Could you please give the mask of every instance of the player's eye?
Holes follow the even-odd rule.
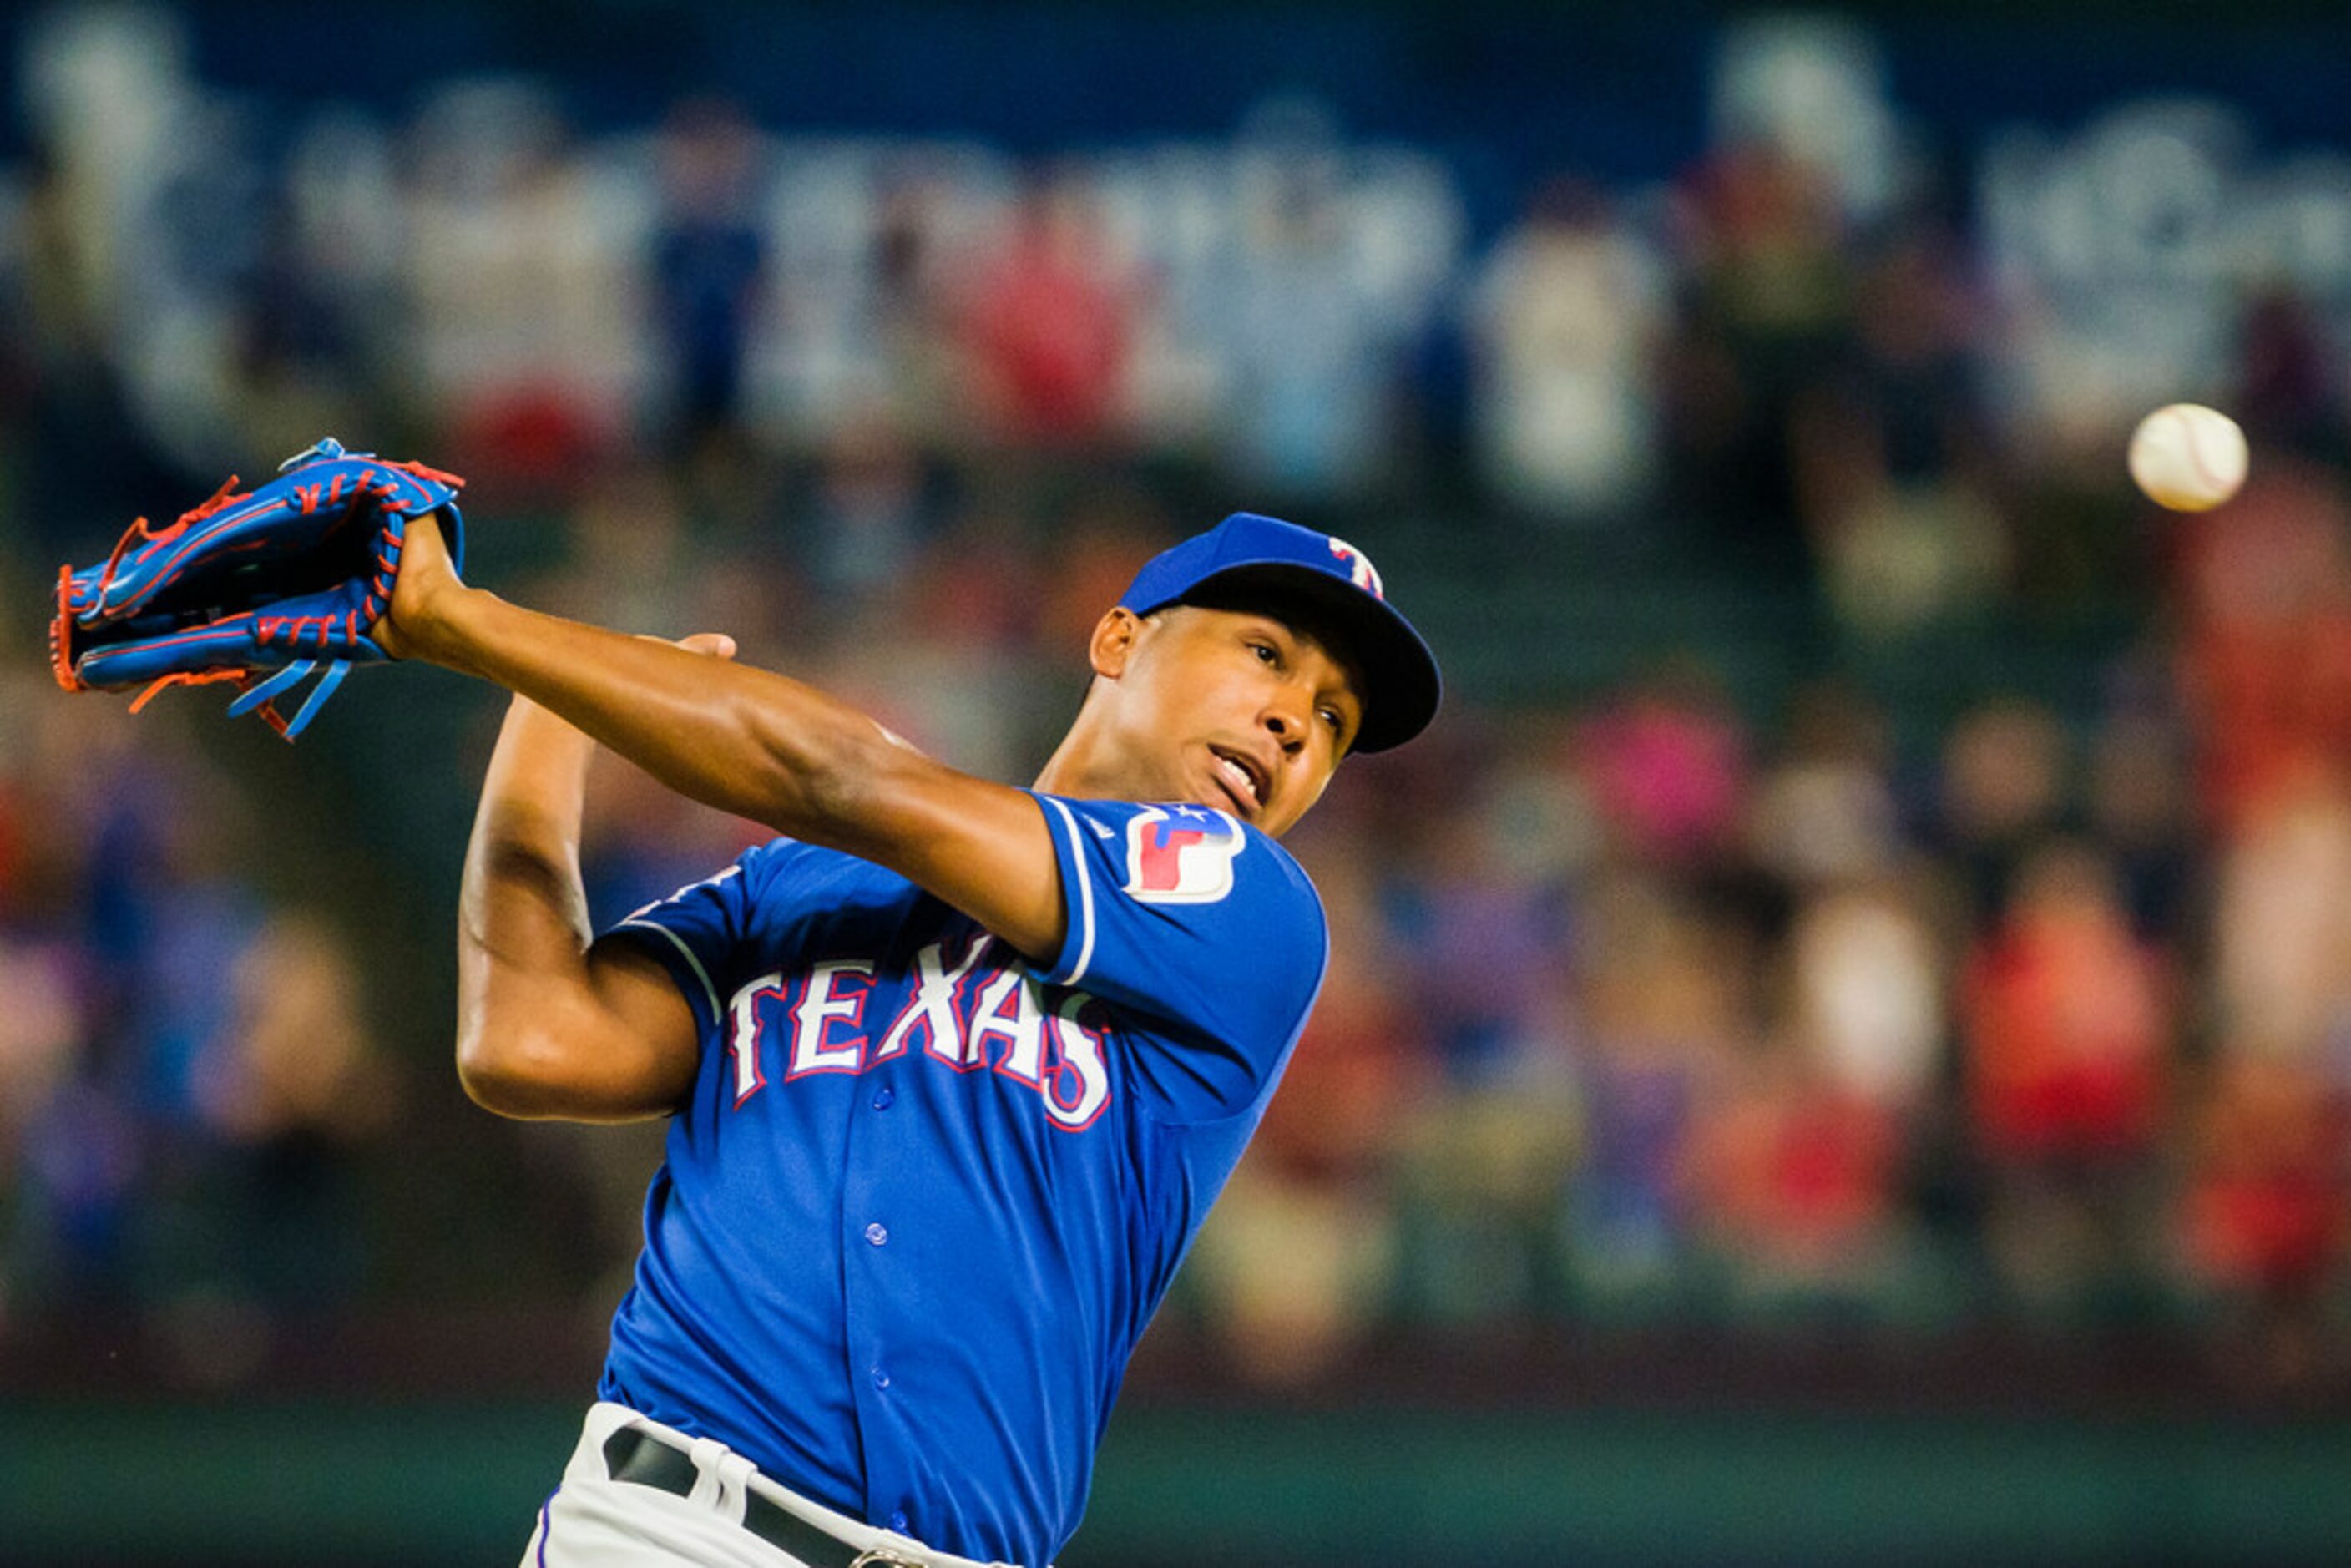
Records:
[[[1343,719],[1339,711],[1332,707],[1326,706],[1319,710],[1319,716],[1322,721],[1330,729],[1335,737],[1343,731]]]
[[[1270,665],[1279,664],[1279,653],[1270,643],[1252,639],[1248,645],[1261,663]]]

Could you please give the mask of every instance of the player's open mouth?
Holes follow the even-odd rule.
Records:
[[[1262,811],[1267,786],[1259,764],[1243,756],[1212,746],[1216,759],[1215,771],[1219,782],[1249,815]]]

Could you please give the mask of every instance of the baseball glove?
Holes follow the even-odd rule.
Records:
[[[454,497],[463,480],[422,465],[350,453],[330,437],[286,462],[277,478],[248,494],[237,494],[235,476],[208,500],[161,530],[138,518],[101,564],[61,568],[49,648],[55,674],[66,691],[143,689],[133,712],[166,686],[233,681],[241,692],[228,708],[232,716],[256,712],[289,741],[298,735],[354,665],[390,657],[367,632],[391,602],[407,528],[416,518],[439,512],[454,564],[463,570],[463,527]],[[275,701],[322,669],[319,681],[289,721],[277,712]]]

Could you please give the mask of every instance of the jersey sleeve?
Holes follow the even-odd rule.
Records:
[[[693,1010],[699,1029],[707,1039],[723,1022],[726,956],[739,947],[750,925],[751,884],[760,870],[765,850],[754,849],[716,873],[643,906],[615,924],[605,935],[632,941],[655,957],[667,968]]]
[[[1223,812],[1196,808],[1037,796],[1057,846],[1068,932],[1044,981],[1080,989],[1148,1020],[1151,1027],[1127,1031],[1134,1051],[1133,1068],[1171,1120],[1200,1121],[1237,1113],[1253,1103],[1276,1075],[1311,1010],[1328,961],[1327,930],[1322,904],[1304,872],[1271,839]]]

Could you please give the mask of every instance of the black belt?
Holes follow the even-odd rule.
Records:
[[[860,1564],[886,1564],[904,1562],[882,1552],[867,1555],[757,1492],[746,1490],[743,1528],[812,1568],[859,1568]],[[690,1496],[698,1479],[697,1469],[688,1455],[641,1428],[622,1428],[606,1440],[602,1453],[611,1479],[643,1485],[681,1497]]]

